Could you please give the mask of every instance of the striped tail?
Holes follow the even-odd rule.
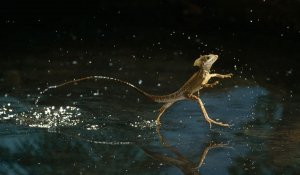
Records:
[[[151,100],[155,101],[155,95],[151,95],[141,90],[132,84],[125,81],[119,79],[113,78],[102,76],[89,76],[91,77],[86,77],[78,79],[73,80],[60,84],[61,85],[50,86],[40,93],[41,95],[43,94],[50,89],[57,88],[65,85],[71,83],[80,81],[88,79],[104,79],[116,81],[124,84],[129,86],[133,88],[143,95],[147,98]],[[37,104],[41,96],[39,96],[35,102],[35,104]]]

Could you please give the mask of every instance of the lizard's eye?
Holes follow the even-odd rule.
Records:
[[[205,57],[200,60],[204,63],[207,61],[207,58]]]

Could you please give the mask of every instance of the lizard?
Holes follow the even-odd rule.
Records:
[[[150,100],[161,103],[165,103],[160,109],[155,111],[159,111],[158,117],[156,120],[157,125],[161,124],[160,122],[160,118],[164,111],[176,102],[185,99],[196,102],[198,103],[203,115],[205,120],[209,123],[211,129],[211,123],[218,125],[227,127],[231,127],[233,125],[226,124],[210,119],[206,111],[203,103],[200,98],[193,94],[197,91],[199,95],[199,90],[205,87],[212,87],[220,82],[216,81],[211,84],[207,84],[211,77],[225,78],[229,78],[233,75],[232,73],[225,75],[218,74],[216,73],[210,74],[210,70],[212,66],[218,58],[218,55],[209,54],[211,55],[204,55],[195,60],[194,65],[200,68],[179,90],[171,94],[167,95],[153,95],[145,92],[141,90],[132,84],[122,80],[114,78],[103,76],[91,76],[77,79],[66,82],[59,85],[51,86],[44,90],[41,94],[52,88],[57,88],[64,85],[71,83],[80,81],[88,79],[104,79],[116,81],[124,84],[129,86],[133,88]],[[36,105],[40,97],[39,96],[35,103]]]

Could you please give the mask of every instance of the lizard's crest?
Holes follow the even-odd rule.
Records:
[[[214,62],[218,59],[218,55],[215,55],[212,54],[208,55],[200,56],[200,58],[196,59],[194,63],[194,66],[196,66],[200,67],[200,69],[202,68],[207,71],[209,72]]]

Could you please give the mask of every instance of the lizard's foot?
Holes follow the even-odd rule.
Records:
[[[234,125],[224,124],[220,122],[217,122],[213,120],[208,117],[209,118],[205,118],[205,119],[210,125],[210,130],[211,128],[211,123],[213,123],[220,126],[231,127]]]
[[[219,83],[219,81],[215,81],[212,85],[215,85]]]
[[[155,121],[156,125],[161,125],[160,121],[158,120]]]
[[[232,75],[233,77],[233,74],[231,73],[223,76],[225,77],[223,78],[231,78]]]

